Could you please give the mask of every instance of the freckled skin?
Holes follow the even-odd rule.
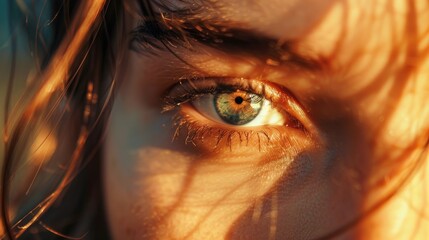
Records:
[[[186,133],[181,132],[177,140],[173,141],[173,113],[161,113],[161,96],[185,70],[185,65],[169,53],[159,53],[158,57],[144,56],[129,52],[129,65],[124,66],[123,86],[113,108],[105,149],[104,184],[108,218],[114,239],[313,239],[335,231],[350,223],[355,225],[337,235],[334,239],[427,239],[429,232],[427,189],[429,169],[426,159],[419,157],[427,138],[429,126],[429,109],[425,105],[429,90],[429,62],[422,49],[428,49],[426,41],[416,41],[427,38],[429,5],[422,1],[388,0],[366,1],[342,0],[312,1],[273,1],[272,5],[261,0],[251,1],[219,1],[221,9],[211,14],[224,17],[279,39],[297,38],[299,50],[322,56],[329,62],[326,70],[313,76],[285,73],[275,68],[261,67],[244,57],[232,56],[202,47],[196,51],[177,50],[183,58],[206,72],[208,76],[226,76],[243,77],[275,82],[288,88],[300,102],[316,132],[308,137],[297,130],[288,130],[286,137],[271,140],[272,144],[258,149],[258,135],[253,135],[247,144],[233,136],[230,148],[224,139],[215,149],[216,138],[210,134],[185,145]],[[210,121],[189,113],[190,117],[208,127]],[[410,178],[406,178],[416,162],[420,163]],[[382,201],[382,206],[372,211]],[[243,18],[237,12],[246,13]],[[388,198],[400,186],[399,191]]]

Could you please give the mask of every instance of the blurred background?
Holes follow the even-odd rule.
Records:
[[[7,24],[8,26],[7,17],[7,1],[0,1],[0,120],[1,118],[0,130],[3,134],[4,116],[4,109],[7,81],[9,73],[8,69],[10,68],[10,63],[9,59],[10,53],[10,47],[9,49],[10,42],[8,34],[9,30]],[[0,147],[0,156],[3,156],[3,152],[4,146],[3,141]]]
[[[13,87],[11,93],[10,107],[9,111],[18,110],[17,105],[19,99],[23,97],[23,92],[25,88],[28,76],[34,66],[33,62],[32,53],[29,49],[29,45],[27,40],[30,36],[24,33],[26,22],[31,19],[26,19],[19,8],[19,3],[24,4],[25,1],[14,1],[2,0],[0,3],[0,129],[3,138],[5,119],[5,107],[8,90],[8,83],[12,73],[13,75]],[[12,72],[13,62],[13,42],[15,45],[15,70]],[[2,160],[3,158],[4,146],[3,141],[0,145],[0,154]],[[11,2],[16,3],[16,6],[15,4],[11,6]]]
[[[48,1],[20,0],[0,0],[0,129],[2,136],[2,141],[0,145],[0,167],[4,157],[4,147],[5,127],[6,123],[9,129],[14,128],[6,120],[6,105],[9,106],[9,122],[16,123],[16,118],[27,104],[37,87],[36,77],[42,63],[35,60],[37,56],[46,56],[49,43],[51,23]],[[17,166],[14,171],[10,194],[10,214],[12,219],[19,219],[45,197],[45,193],[33,185],[42,186],[48,182],[53,182],[52,178],[47,180],[39,176],[37,168],[44,164],[45,157],[41,158],[37,155],[42,149],[42,144],[48,134],[42,135],[40,130],[35,131],[35,136],[24,134],[25,140],[30,143],[24,147],[18,149],[16,158]],[[8,94],[11,100],[7,103]],[[33,149],[32,146],[37,146],[37,150]],[[27,127],[32,129],[33,125]],[[2,230],[0,225],[0,235]],[[34,161],[40,159],[42,161]]]

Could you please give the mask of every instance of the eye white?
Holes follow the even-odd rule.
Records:
[[[254,119],[247,123],[242,125],[233,125],[231,126],[242,127],[258,126],[271,125],[284,125],[286,121],[284,114],[282,114],[274,107],[272,105],[271,101],[264,99],[262,106],[258,115]],[[230,125],[232,124],[227,123],[223,120],[221,118],[218,114],[215,108],[214,101],[214,94],[206,94],[192,101],[192,103],[195,108],[200,114],[209,119],[221,123]]]

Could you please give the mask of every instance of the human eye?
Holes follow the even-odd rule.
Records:
[[[271,82],[238,78],[210,78],[204,77],[183,80],[171,87],[164,99],[166,111],[177,109],[174,122],[175,129],[174,140],[182,136],[187,144],[189,143],[206,150],[222,149],[226,147],[231,150],[255,148],[259,151],[276,148],[283,150],[296,149],[296,143],[306,141],[310,138],[309,124],[302,107],[288,90]]]

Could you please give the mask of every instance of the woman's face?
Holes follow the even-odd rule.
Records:
[[[354,223],[354,227],[337,236],[346,239],[419,239],[429,234],[425,183],[429,184],[425,175],[428,170],[425,163],[418,165],[411,178],[406,178],[420,160],[429,127],[429,109],[424,104],[429,93],[428,64],[423,55],[428,53],[429,14],[428,1],[384,0],[371,1],[341,0],[271,0],[219,0],[180,4],[175,8],[188,9],[203,5],[186,16],[179,13],[164,12],[165,22],[181,25],[191,36],[185,41],[168,42],[168,37],[160,33],[156,36],[143,25],[136,35],[140,38],[134,43],[142,52],[130,50],[120,76],[122,85],[113,108],[105,148],[104,185],[107,214],[114,239],[314,239]],[[141,39],[147,39],[161,48],[155,48]],[[153,38],[165,38],[165,46]],[[135,16],[135,24],[130,31],[141,21]]]

